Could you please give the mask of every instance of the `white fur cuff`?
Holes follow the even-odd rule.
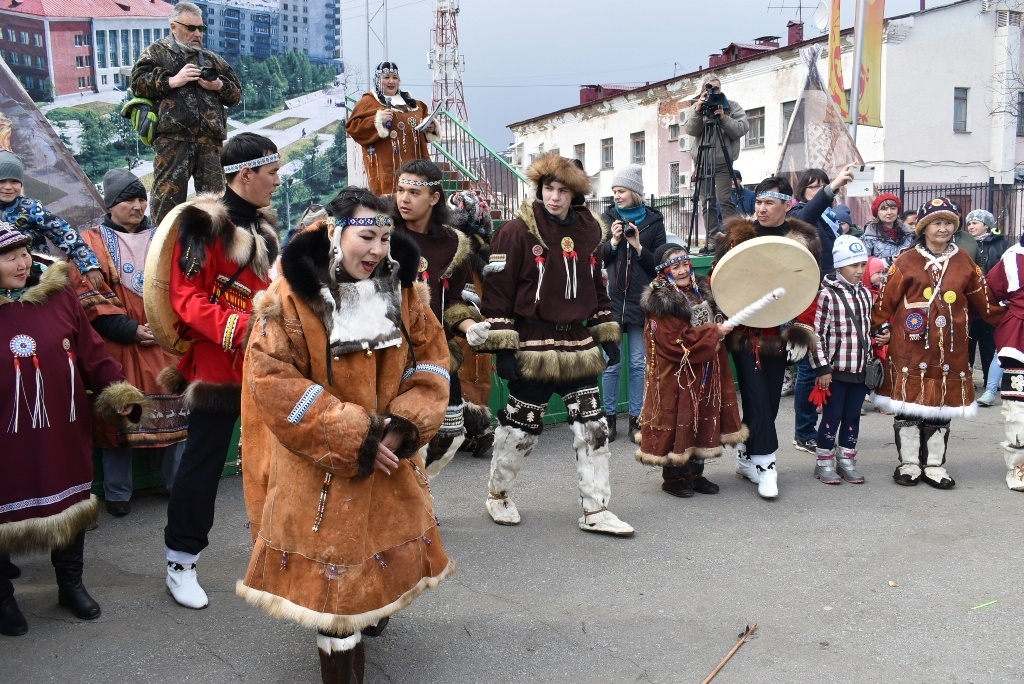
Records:
[[[361,632],[356,632],[348,637],[340,638],[327,636],[318,633],[316,637],[318,649],[327,654],[349,651],[355,648],[361,640]]]
[[[375,127],[381,139],[386,139],[390,137],[390,132],[385,125],[383,115],[385,110],[382,109],[377,111],[375,115]]]

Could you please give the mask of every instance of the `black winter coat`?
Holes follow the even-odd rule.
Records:
[[[832,252],[837,235],[833,229],[822,217],[826,209],[830,208],[835,197],[830,186],[825,186],[808,202],[798,204],[788,212],[788,218],[798,219],[817,227],[821,244],[821,254],[819,260],[819,266],[823,279],[826,275],[830,275],[835,271],[834,266]]]
[[[645,220],[637,225],[642,250],[640,254],[623,238],[616,249],[612,248],[610,239],[602,245],[602,260],[608,276],[608,287],[612,314],[615,320],[622,325],[644,326],[645,317],[640,305],[640,300],[646,288],[656,276],[654,251],[667,241],[663,215],[648,205]],[[609,225],[620,218],[614,204],[604,212],[603,220]]]
[[[977,239],[980,253],[978,265],[981,266],[985,275],[991,270],[1000,259],[1004,252],[1008,249],[1009,245],[1005,237],[1000,235],[988,232],[981,237]]]

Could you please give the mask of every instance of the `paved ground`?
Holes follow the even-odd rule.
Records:
[[[812,458],[785,445],[780,454],[780,499],[760,501],[753,485],[733,477],[729,460],[709,465],[708,474],[723,486],[720,495],[679,501],[659,491],[659,471],[637,464],[623,439],[613,444],[613,510],[638,529],[633,539],[608,538],[580,532],[570,434],[564,426],[551,427],[521,476],[515,497],[524,520],[518,528],[497,527],[482,508],[488,464],[461,454],[434,486],[447,551],[459,562],[459,573],[394,618],[384,636],[368,642],[367,682],[700,682],[733,645],[745,624],[758,623],[757,637],[741,648],[714,682],[1005,682],[1022,680],[1020,521],[1024,496],[1009,492],[1003,482],[999,409],[984,409],[976,422],[954,422],[949,468],[959,485],[952,491],[896,487],[890,477],[895,465],[891,418],[873,413],[865,417],[861,459],[866,485],[825,486],[811,478]],[[239,478],[223,480],[212,546],[203,556],[200,574],[213,602],[204,612],[178,608],[163,591],[162,541],[165,497],[142,494],[128,519],[101,518],[100,528],[88,535],[86,581],[105,612],[95,623],[78,622],[58,608],[51,570],[45,557],[17,558],[25,573],[15,586],[31,632],[20,639],[0,638],[1,681],[98,683],[140,682],[318,682],[318,663],[311,631],[269,618],[234,596],[233,586],[247,564],[248,544]],[[786,402],[778,423],[783,436],[791,435],[792,403]]]

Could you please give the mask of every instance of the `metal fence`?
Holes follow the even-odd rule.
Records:
[[[996,226],[1011,243],[1017,240],[1021,233],[1021,224],[1024,219],[1024,184],[997,185],[991,177],[987,183],[966,184],[962,183],[933,184],[907,183],[902,171],[900,183],[881,184],[877,186],[878,193],[893,193],[900,197],[905,210],[916,210],[923,204],[937,197],[948,197],[959,205],[965,217],[973,209],[983,209],[989,211],[996,217]]]
[[[652,195],[645,198],[645,203],[649,206],[655,208],[663,214],[665,227],[667,234],[675,236],[684,241],[686,240],[690,229],[691,212],[688,206],[691,202],[688,196],[671,195],[659,197]],[[589,199],[585,202],[594,215],[601,215],[614,203],[611,197]],[[703,238],[703,228],[698,234]]]

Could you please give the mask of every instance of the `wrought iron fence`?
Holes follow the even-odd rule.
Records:
[[[647,206],[653,207],[663,214],[666,233],[685,241],[690,230],[691,212],[689,208],[690,198],[678,195],[658,196],[651,195],[645,199]],[[588,207],[595,215],[601,215],[614,204],[611,197],[587,199],[586,203]],[[703,228],[699,234],[703,237]]]

